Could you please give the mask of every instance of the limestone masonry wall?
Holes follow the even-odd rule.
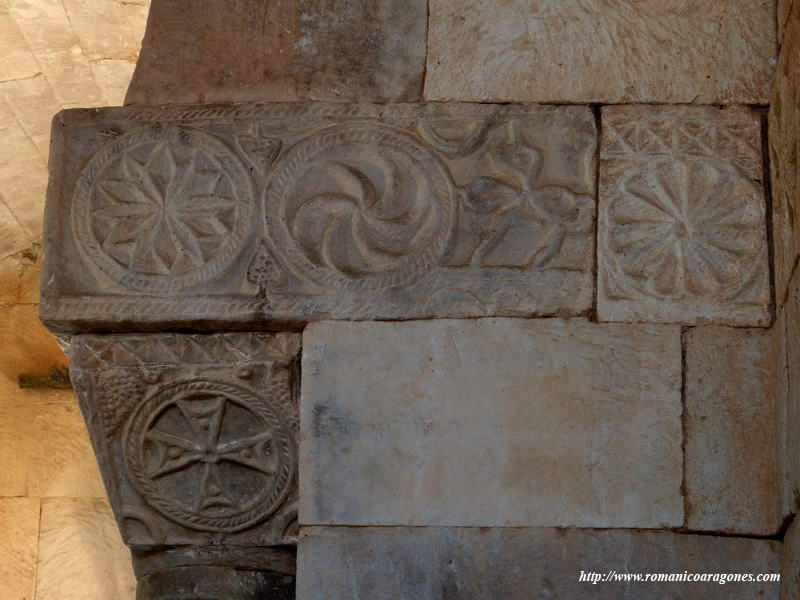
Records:
[[[62,110],[53,120],[45,226],[40,317],[70,348],[72,379],[122,538],[132,552],[140,599],[293,597],[306,600],[583,597],[800,599],[800,530],[795,517],[800,501],[800,206],[797,201],[800,142],[800,2],[788,0],[496,0],[403,0],[398,2],[153,0],[142,52],[123,107]],[[662,584],[578,582],[581,571],[610,572],[782,573],[782,582]]]

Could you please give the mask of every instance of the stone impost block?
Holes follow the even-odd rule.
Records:
[[[778,333],[777,326],[769,330],[711,326],[692,328],[685,336],[685,477],[687,524],[688,529],[767,536],[777,534],[784,518],[780,511],[776,438],[778,378],[782,375],[778,367],[774,336]]]
[[[137,599],[148,600],[167,598],[256,598],[275,585],[283,594],[293,586],[294,556],[284,548],[297,542],[297,457],[298,417],[296,372],[300,338],[295,334],[241,334],[204,335],[157,334],[145,335],[76,335],[71,346],[71,374],[123,541],[133,549],[139,585]]]
[[[683,526],[680,327],[659,325],[597,325],[581,319],[485,319],[389,323],[314,322],[304,332],[302,369],[301,524],[455,526],[674,527]]]
[[[598,315],[601,321],[638,321],[692,324],[713,323],[743,326],[765,326],[770,324],[770,288],[759,112],[743,108],[620,106],[603,108],[600,165],[598,235]]]
[[[534,598],[617,600],[621,598],[691,600],[778,600],[781,581],[719,581],[719,575],[746,574],[754,577],[779,574],[781,542],[768,540],[678,534],[670,532],[611,530],[472,528],[380,528],[315,527],[302,529],[298,570],[298,600],[352,600],[356,598],[381,598],[427,600],[453,599],[464,600],[527,600]],[[659,581],[625,582],[624,574],[650,574],[672,578]],[[682,581],[680,577],[706,577],[699,581]],[[589,577],[610,577],[593,584]]]
[[[496,316],[572,316],[589,312],[593,296],[594,208],[596,128],[592,112],[585,107],[466,105],[287,104],[74,110],[62,112],[54,119],[41,316],[52,328],[64,330],[199,327],[206,329],[279,322],[287,325],[322,318],[377,319]]]
[[[740,104],[767,103],[776,55],[775,0],[639,0],[635,2],[608,0],[430,0],[430,24],[425,91],[426,100],[606,103],[645,102],[665,103]]]

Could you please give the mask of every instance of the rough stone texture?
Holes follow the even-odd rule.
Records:
[[[616,103],[621,102],[706,103],[767,103],[776,52],[775,0],[648,0],[632,2],[621,0],[578,0],[538,1],[430,0],[430,33],[425,92],[426,100]]]
[[[161,104],[291,100],[302,99],[340,101],[417,101],[421,99],[427,40],[427,0],[375,0],[357,3],[346,0],[230,0],[222,4],[216,0],[153,0],[140,58],[126,98],[126,104]]]
[[[780,600],[800,600],[800,522],[796,517],[786,532],[784,536],[782,547],[781,570],[781,583]]]
[[[800,2],[795,2],[782,47],[774,85],[769,117],[769,140],[772,192],[772,199],[776,299],[780,306],[785,300],[788,286],[800,254],[800,191],[798,187],[800,163],[800,67]]]
[[[671,527],[683,525],[680,379],[680,328],[655,325],[596,325],[583,320],[482,319],[475,321],[438,321],[395,323],[313,323],[304,332],[302,373],[301,524],[504,526]]]
[[[43,499],[41,510],[41,526],[37,572],[36,600],[134,600],[135,582],[130,564],[130,555],[121,541],[112,513],[104,499]],[[82,573],[102,573],[101,577],[78,577]]]
[[[781,459],[782,489],[785,511],[794,513],[800,509],[800,347],[797,342],[800,338],[800,270],[795,275],[790,285],[788,298],[784,308],[785,316],[786,361],[788,377],[787,393],[781,406],[777,428],[780,442],[779,450]]]
[[[776,418],[773,432],[776,446],[776,459],[777,463],[776,474],[779,499],[779,516],[783,520],[798,509],[800,505],[795,503],[796,497],[793,490],[794,484],[789,474],[800,472],[800,463],[798,454],[795,446],[789,444],[789,433],[788,422],[790,415],[789,394],[788,347],[786,336],[787,324],[786,310],[780,309],[771,330],[772,338],[772,348],[771,346]],[[789,463],[794,460],[794,464]]]
[[[36,581],[36,566],[38,550],[38,539],[40,508],[40,500],[32,498],[0,498],[0,580],[1,584],[0,596],[5,600],[33,600]]]
[[[10,394],[18,388],[18,374],[48,374],[53,367],[63,367],[67,364],[63,351],[37,318],[37,306],[32,304],[16,304],[4,306],[0,305],[0,346],[3,350],[3,359],[0,365],[0,393]]]
[[[82,418],[69,390],[57,391],[28,390],[0,398],[0,496],[16,496],[27,495],[37,497],[67,496],[76,497],[104,497],[105,493]]]
[[[207,336],[160,334],[156,335],[76,336],[71,347],[71,374],[124,541],[130,546],[201,545],[236,545],[265,546],[290,543],[296,538],[297,406],[294,373],[300,338],[292,334],[222,334]]]
[[[687,506],[687,525],[689,529],[753,535],[775,535],[782,524],[777,476],[777,446],[774,442],[777,415],[776,398],[776,372],[773,351],[773,331],[719,327],[698,327],[689,331],[685,338],[685,482]]]
[[[137,328],[216,327],[287,323],[325,318],[368,319],[495,316],[569,316],[589,313],[593,292],[594,203],[596,130],[589,108],[481,105],[284,104],[162,109],[131,108],[64,112],[55,118],[51,185],[49,189],[41,316],[53,329],[125,328],[135,314]]]
[[[150,0],[0,0],[0,258],[27,248],[40,240],[50,138],[50,123],[54,114],[65,107],[121,104],[134,66]]]
[[[781,44],[786,40],[785,33],[786,35],[787,26],[794,2],[794,0],[778,0],[778,39]]]
[[[141,600],[159,599],[182,600],[251,600],[257,599],[270,600],[295,600],[295,579],[292,575],[246,570],[237,570],[214,566],[183,567],[166,571],[157,571],[140,580],[137,590],[137,598]]]
[[[687,535],[664,532],[607,530],[431,528],[305,528],[301,539],[297,598],[304,600],[351,600],[355,598],[381,598],[425,600],[455,599],[462,600],[528,600],[532,598],[615,600],[622,598],[668,598],[674,600],[778,600],[780,583],[774,582],[667,582],[663,583],[579,582],[580,572],[609,573],[746,573],[750,574],[779,573],[780,541]]]
[[[603,108],[598,229],[598,316],[601,321],[638,321],[692,324],[714,323],[763,327],[770,324],[770,290],[759,112],[747,108],[677,107],[638,106],[607,107]]]

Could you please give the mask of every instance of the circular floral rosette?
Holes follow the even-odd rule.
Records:
[[[277,165],[267,191],[266,206],[268,229],[276,251],[301,277],[330,288],[359,291],[377,290],[404,284],[424,274],[444,253],[451,235],[455,216],[455,198],[449,176],[437,157],[411,135],[383,125],[358,122],[331,127],[300,142]]]
[[[125,433],[125,458],[131,481],[147,503],[168,518],[189,528],[206,531],[233,532],[248,528],[266,519],[279,508],[290,492],[296,461],[288,426],[278,412],[248,389],[214,380],[192,380],[166,385],[144,399],[132,415]]]
[[[712,295],[721,299],[733,298],[758,274],[766,248],[764,199],[759,187],[733,167],[699,158],[685,157],[678,159],[664,157],[640,166],[623,175],[602,208],[604,229],[601,239],[601,256],[614,292],[629,296],[631,291],[651,297],[674,300]]]
[[[143,292],[166,293],[201,283],[213,278],[231,264],[243,249],[255,226],[254,197],[248,173],[239,159],[223,142],[203,132],[183,127],[154,127],[120,136],[93,156],[79,177],[73,199],[72,225],[80,250],[108,276],[126,288]]]

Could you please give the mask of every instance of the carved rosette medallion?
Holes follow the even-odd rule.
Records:
[[[145,398],[130,417],[125,434],[125,461],[131,481],[148,504],[167,518],[194,530],[232,533],[246,529],[266,519],[278,509],[290,492],[296,460],[287,423],[278,411],[247,388],[219,381],[194,379],[167,384]]]
[[[413,136],[391,127],[374,123],[356,122],[328,128],[300,142],[277,165],[267,190],[267,227],[275,249],[298,275],[319,285],[341,290],[366,291],[385,289],[407,283],[425,274],[445,253],[452,234],[455,217],[455,196],[449,175],[438,157]]]
[[[624,297],[627,290],[653,298],[675,300],[707,296],[723,299],[735,299],[755,278],[762,266],[761,258],[765,252],[763,203],[760,189],[734,166],[705,158],[668,156],[649,160],[645,168],[630,169],[620,183],[620,192],[604,204],[605,235],[601,242],[613,284]]]
[[[99,151],[89,162],[78,179],[73,199],[72,226],[81,252],[106,275],[126,288],[141,292],[168,293],[208,281],[229,266],[244,248],[256,225],[254,197],[248,172],[240,160],[221,140],[197,130],[186,127],[171,126],[140,129],[119,137]]]

